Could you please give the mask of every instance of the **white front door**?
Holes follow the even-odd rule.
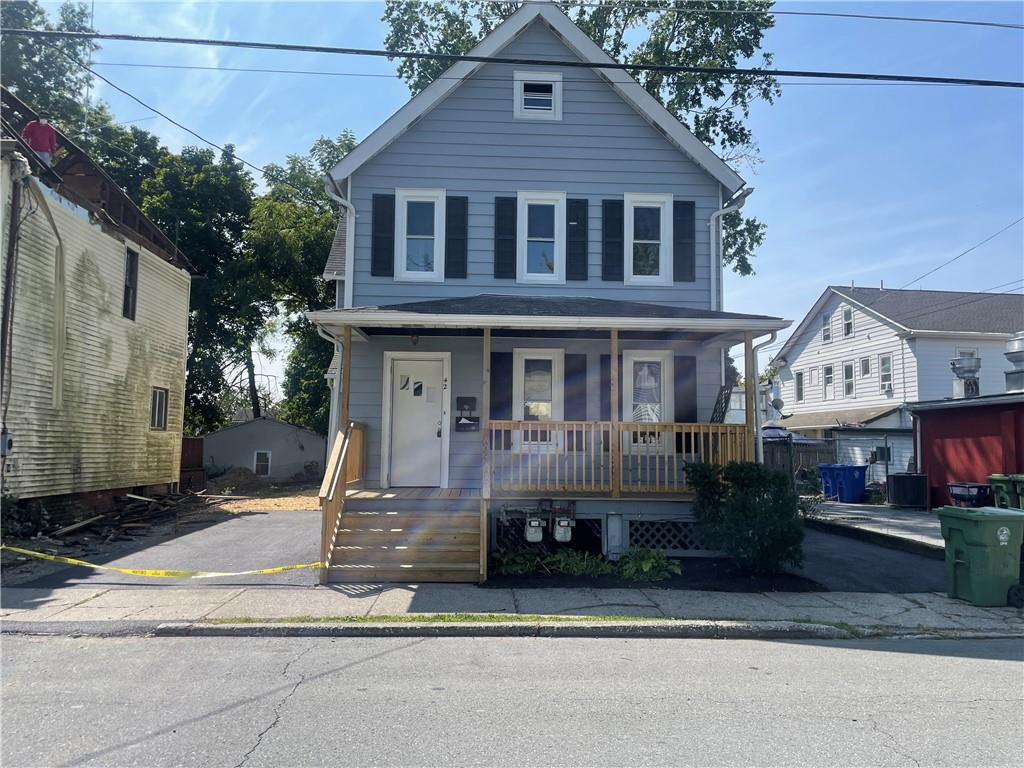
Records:
[[[442,482],[444,409],[443,394],[444,364],[442,360],[415,360],[393,359],[391,375],[390,486],[440,486]]]

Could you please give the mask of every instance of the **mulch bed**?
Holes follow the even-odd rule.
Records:
[[[826,587],[812,580],[792,574],[754,575],[740,571],[730,560],[722,558],[683,558],[677,561],[682,565],[682,574],[657,582],[632,582],[616,576],[586,577],[569,576],[558,574],[538,573],[514,576],[490,575],[482,587],[487,588],[645,588],[731,592],[821,592],[828,591]]]

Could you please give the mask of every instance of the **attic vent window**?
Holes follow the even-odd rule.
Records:
[[[514,75],[514,118],[521,119],[561,120],[562,77],[560,72],[516,71]]]

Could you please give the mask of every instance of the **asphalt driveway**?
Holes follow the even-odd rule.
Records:
[[[111,560],[104,564],[133,569],[177,569],[233,572],[316,561],[318,555],[319,511],[276,511],[237,513],[220,522],[166,538],[157,543]],[[941,561],[819,531],[806,530],[805,565],[798,573],[819,583],[832,591],[911,593],[944,591],[944,565]],[[17,585],[21,587],[50,589],[68,586],[81,586],[110,588],[148,586],[158,588],[171,586],[208,587],[251,586],[279,587],[314,586],[318,577],[315,570],[289,571],[280,574],[199,579],[157,579],[78,567],[68,567]]]

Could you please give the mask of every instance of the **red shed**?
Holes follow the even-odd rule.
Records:
[[[951,503],[946,483],[958,481],[985,483],[990,474],[1024,474],[1024,393],[1008,393],[973,398],[922,402],[907,405],[913,416],[915,460],[920,472],[927,474],[930,488],[930,506],[935,507]]]

